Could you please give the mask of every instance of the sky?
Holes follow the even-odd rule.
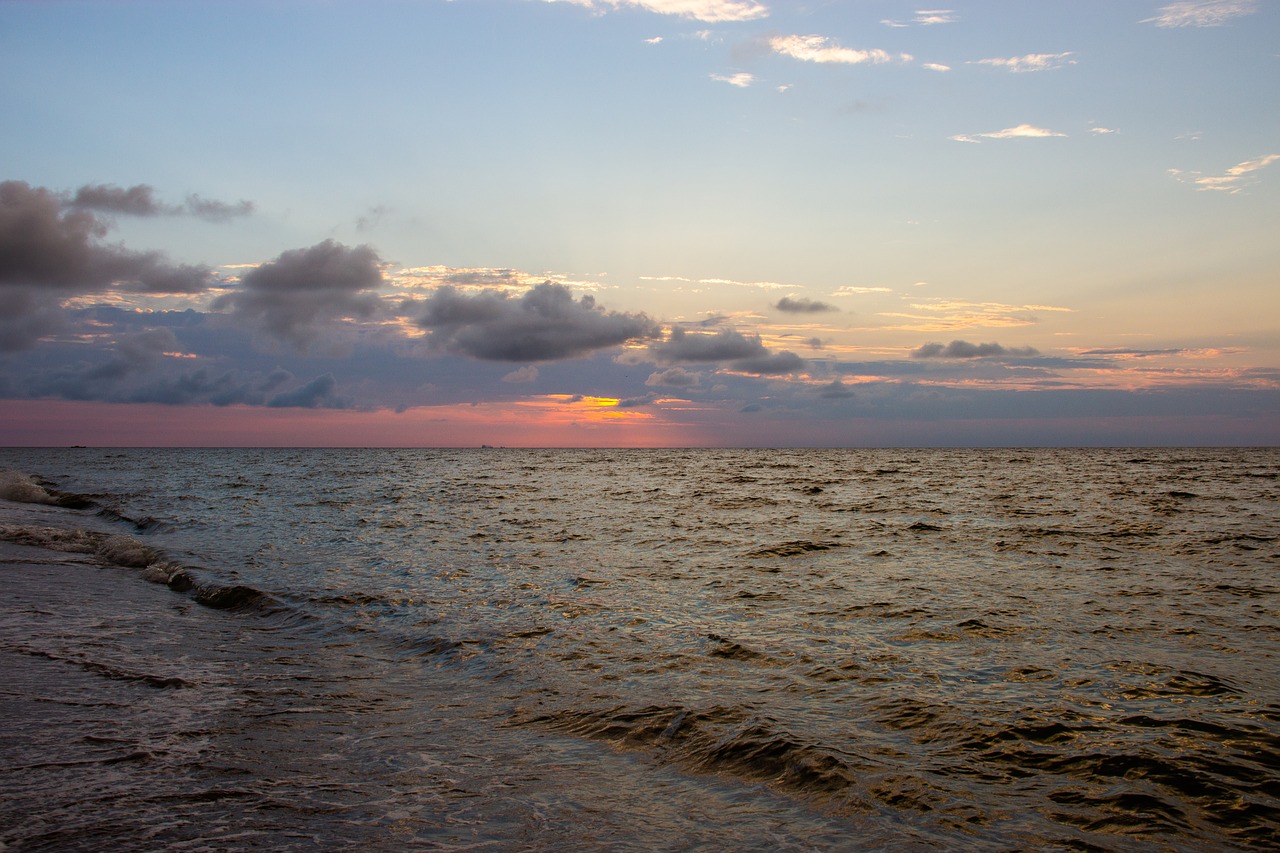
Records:
[[[1277,445],[1280,434],[1280,6],[1272,0],[960,0],[935,5],[897,0],[39,0],[0,0],[0,445],[179,446],[908,446]]]

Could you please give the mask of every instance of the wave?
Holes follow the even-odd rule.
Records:
[[[9,469],[0,469],[0,499],[22,503],[52,505],[75,509],[91,508],[97,504],[88,496],[53,489],[50,484],[46,484],[20,472]]]
[[[177,592],[186,593],[199,604],[217,609],[253,610],[263,613],[291,610],[286,603],[263,591],[241,584],[229,584],[205,577],[200,569],[175,563],[162,551],[129,536],[74,528],[64,528],[24,524],[0,524],[0,540],[54,552],[86,555],[105,565],[138,570],[141,577],[150,582],[165,585]]]
[[[771,786],[834,801],[831,805],[848,805],[846,795],[854,791],[857,780],[869,763],[795,735],[770,716],[749,713],[746,709],[716,705],[697,709],[675,705],[653,705],[641,708],[567,709],[513,720],[513,724],[543,727],[610,743],[621,748],[656,752],[661,758],[696,771],[767,783]]]

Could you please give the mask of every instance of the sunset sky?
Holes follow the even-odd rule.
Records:
[[[895,0],[218,0],[0,0],[0,445],[850,445],[1277,444],[1280,420],[1280,4],[1269,0],[959,0],[937,8]]]

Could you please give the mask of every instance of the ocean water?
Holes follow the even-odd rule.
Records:
[[[0,511],[8,599],[1,608],[0,849],[1070,850],[1181,851],[1280,849],[1280,449],[872,450],[182,450],[0,449],[0,468],[25,473],[70,507],[11,484]]]

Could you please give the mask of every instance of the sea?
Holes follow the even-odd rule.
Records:
[[[906,850],[1228,851],[1280,850],[1280,449],[67,449],[0,450],[0,851],[218,850],[893,851]]]

